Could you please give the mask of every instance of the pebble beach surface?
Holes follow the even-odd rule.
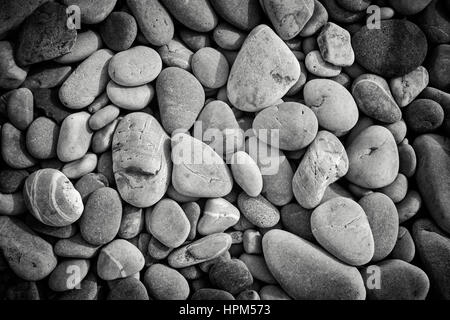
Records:
[[[450,1],[444,0],[100,0],[1,0],[0,5],[0,300],[405,300],[450,299]],[[77,8],[69,18],[68,8]]]

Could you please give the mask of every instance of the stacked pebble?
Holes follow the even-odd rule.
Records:
[[[441,0],[402,1],[368,0],[201,0],[189,2],[172,0],[82,1],[2,0],[0,8],[0,298],[83,300],[108,299],[159,300],[380,299],[450,298],[450,68],[450,7]],[[67,28],[65,8],[74,4],[80,6],[83,31]],[[379,28],[372,26],[366,10],[371,5],[381,5]],[[75,281],[68,279],[74,269],[79,276]]]

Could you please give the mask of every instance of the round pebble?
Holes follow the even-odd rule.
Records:
[[[361,132],[347,148],[347,152],[349,160],[349,170],[346,178],[351,182],[361,187],[368,188],[380,188],[385,187],[394,182],[399,170],[399,159],[397,146],[391,133],[383,127],[379,126],[371,126]]]
[[[436,102],[432,100],[426,99],[417,99],[410,104],[404,111],[404,117],[408,127],[413,131],[419,134],[428,133],[432,132],[439,128],[442,124],[444,120],[444,112],[441,106]]]
[[[238,198],[238,206],[242,214],[253,224],[261,228],[267,228],[272,227],[277,224],[280,219],[280,214],[277,208],[270,203],[267,199],[260,195],[256,197],[251,197],[245,193],[241,193]]]
[[[100,28],[100,33],[103,40],[108,48],[115,51],[123,51],[129,49],[133,43],[136,38],[138,29],[136,21],[133,16],[126,12],[112,12],[104,21]]]
[[[318,124],[323,128],[339,136],[351,130],[357,123],[359,116],[358,108],[354,99],[348,90],[338,83],[334,81],[325,79],[317,79],[306,82],[303,92],[306,105],[314,112],[318,120]]]
[[[280,149],[292,151],[302,149],[308,146],[314,139],[317,134],[319,122],[314,114],[315,112],[313,108],[310,109],[303,104],[292,102],[286,102],[275,106],[267,108],[258,113],[253,122],[253,129],[258,138],[262,141]],[[307,90],[305,86],[305,92]]]
[[[110,81],[107,86],[107,94],[112,103],[121,108],[126,110],[133,111],[139,111],[145,108],[152,100],[155,94],[155,90],[151,84],[146,84],[135,87],[126,87],[119,85],[112,81]]]
[[[316,50],[313,50],[306,55],[305,60],[305,65],[307,70],[312,74],[318,77],[327,78],[331,78],[337,76],[342,72],[342,68],[329,63],[325,61],[321,55],[320,51]]]
[[[176,248],[183,244],[189,235],[190,229],[189,221],[181,207],[174,201],[170,199],[163,199],[156,204],[152,209],[146,209],[151,210],[148,215],[147,226],[148,224],[148,229],[152,235],[158,239],[161,243],[171,248]]]
[[[130,86],[130,87],[143,85],[152,81],[158,76],[162,69],[162,62],[160,57],[156,51],[148,47],[142,46],[137,46],[127,50],[117,53],[111,60],[108,68],[108,72],[112,80],[116,83],[123,86]]]
[[[96,190],[90,195],[86,203],[84,211],[80,221],[80,229],[82,237],[88,242],[94,245],[103,245],[113,240],[119,231],[122,214],[122,205],[120,197],[116,190],[108,187],[104,187]]]
[[[99,277],[104,280],[113,280],[128,277],[140,271],[144,266],[144,257],[137,247],[125,240],[120,239],[116,239],[101,249],[97,261],[97,272]]]
[[[27,131],[26,136],[26,146],[28,151],[34,158],[43,160],[46,159],[51,159],[56,157],[57,146],[59,135],[60,127],[52,120],[46,117],[39,117],[34,120],[31,124]]]
[[[218,51],[212,48],[207,47],[199,50],[193,55],[191,64],[193,73],[197,78],[201,84],[208,88],[219,88],[226,84],[228,78],[229,72],[229,66],[225,56]]]
[[[190,293],[188,282],[178,271],[162,264],[154,264],[144,273],[143,281],[148,289],[149,295],[158,300],[186,300]]]

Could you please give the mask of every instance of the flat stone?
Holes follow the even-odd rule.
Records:
[[[347,151],[349,162],[349,168],[346,179],[360,187],[371,189],[382,188],[388,186],[396,179],[399,169],[399,159],[397,145],[390,131],[383,127],[379,126],[370,126],[361,132],[347,147]]]
[[[135,40],[137,35],[138,30],[137,23],[133,16],[126,12],[119,11],[117,12],[113,12],[106,18],[104,22],[100,27],[100,33],[104,42],[106,46],[112,50],[119,51],[123,51],[129,49]]]
[[[137,46],[130,49],[115,54],[109,63],[108,72],[112,80],[118,84],[123,86],[132,87],[143,85],[153,81],[158,76],[162,69],[162,62],[160,57],[156,51],[151,48],[143,46]]]

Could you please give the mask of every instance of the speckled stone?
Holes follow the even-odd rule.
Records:
[[[355,52],[357,62],[366,69],[372,72],[388,78],[402,76],[412,71],[421,65],[425,58],[428,46],[426,38],[422,31],[413,23],[406,20],[385,20],[381,22],[381,29],[375,29],[369,30],[366,25],[352,37],[352,45]]]

